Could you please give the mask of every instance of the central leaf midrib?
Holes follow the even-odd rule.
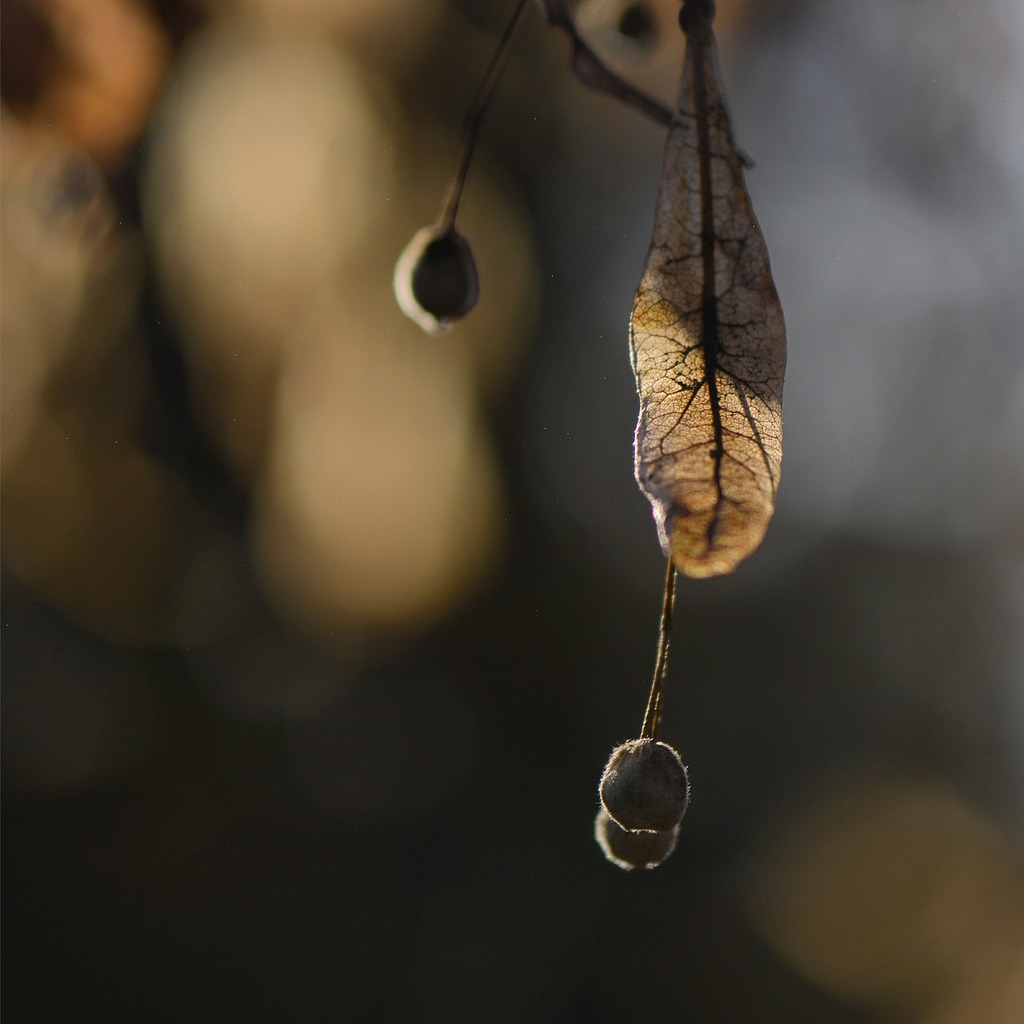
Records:
[[[713,477],[716,493],[715,508],[706,532],[709,549],[713,548],[724,500],[722,481],[722,469],[724,438],[717,377],[720,344],[718,331],[717,298],[715,275],[715,234],[711,169],[711,155],[706,73],[708,55],[706,51],[706,16],[702,11],[691,21],[686,44],[694,49],[692,63],[700,191],[701,229],[700,234],[703,277],[701,342],[715,444],[710,456],[714,462]]]

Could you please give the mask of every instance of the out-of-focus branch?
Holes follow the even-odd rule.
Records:
[[[571,64],[573,70],[583,83],[594,90],[611,96],[656,122],[667,126],[671,124],[673,116],[672,111],[661,103],[625,82],[598,57],[579,34],[568,8],[568,0],[540,0],[549,23],[563,30],[569,36],[573,49]]]

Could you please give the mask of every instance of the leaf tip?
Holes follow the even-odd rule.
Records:
[[[773,513],[773,506],[714,509],[702,513],[674,504],[653,508],[662,548],[682,574],[690,578],[701,579],[730,574],[761,545]]]

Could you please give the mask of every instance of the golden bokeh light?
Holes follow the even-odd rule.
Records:
[[[993,824],[950,789],[925,780],[878,777],[811,801],[795,816],[774,829],[772,836],[754,855],[746,892],[750,919],[772,947],[803,975],[822,987],[880,1010],[910,1014],[910,1019],[947,1024],[1013,1024],[1011,993],[1020,993],[1024,972],[1024,877],[1017,852]]]
[[[502,490],[476,393],[498,389],[514,367],[531,319],[529,246],[520,221],[482,168],[466,217],[490,280],[490,291],[469,324],[431,343],[399,314],[389,288],[391,265],[416,219],[444,184],[446,169],[422,157],[427,148],[358,59],[304,31],[282,33],[229,19],[199,40],[183,61],[162,112],[146,175],[146,216],[160,255],[161,284],[180,324],[197,409],[241,480],[256,487],[255,537],[268,595],[294,619],[325,633],[337,627],[415,625],[435,620],[484,578],[497,553]]]
[[[329,625],[333,619],[375,626],[422,623],[444,611],[493,562],[502,506],[494,459],[472,397],[472,381],[465,368],[433,346],[425,346],[416,329],[388,304],[383,289],[378,302],[363,310],[341,310],[323,324],[321,337],[289,362],[280,399],[273,451],[260,495],[257,519],[259,550],[272,587],[303,618]]]

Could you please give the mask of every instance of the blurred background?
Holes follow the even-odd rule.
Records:
[[[604,861],[591,835],[598,777],[612,745],[638,733],[653,661],[663,568],[649,508],[631,478],[635,401],[626,326],[651,227],[664,130],[585,88],[568,71],[568,42],[531,6],[482,137],[459,218],[481,268],[481,305],[450,333],[429,338],[396,310],[391,267],[411,234],[434,218],[458,155],[462,119],[513,4],[488,0],[2,0],[2,369],[4,1006],[9,1021],[418,1021],[1014,1024],[1024,1003],[1024,89],[1024,9],[1014,0],[718,0],[721,70],[787,319],[786,454],[778,512],[762,549],[731,578],[681,583],[663,735],[689,763],[694,794],[676,853],[658,871],[626,874]],[[671,103],[682,59],[676,0],[581,0],[576,20],[597,52],[632,82]]]

